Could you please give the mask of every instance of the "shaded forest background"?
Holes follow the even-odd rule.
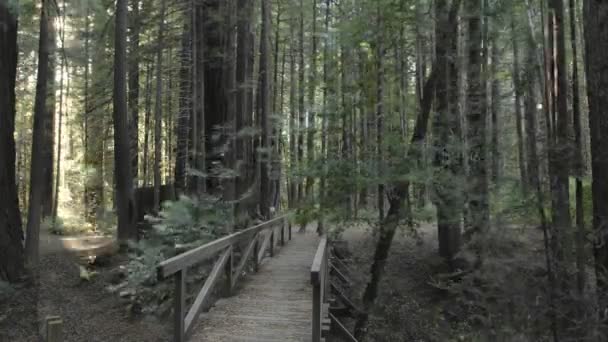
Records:
[[[459,307],[451,337],[464,325],[466,338],[520,340],[606,340],[608,246],[605,242],[608,214],[608,93],[608,4],[599,1],[395,0],[114,0],[1,0],[0,11],[0,193],[0,279],[16,284],[40,260],[40,233],[65,235],[104,234],[114,236],[131,256],[129,282],[136,288],[151,278],[155,262],[284,211],[295,211],[294,223],[303,226],[316,221],[318,231],[336,238],[362,224],[374,232],[368,246],[373,252],[355,295],[360,311],[352,323],[358,338],[364,338],[381,316],[382,289],[393,285],[382,280],[397,230],[416,240],[427,223],[435,224],[437,253],[442,258],[427,283],[442,296],[452,297]]]

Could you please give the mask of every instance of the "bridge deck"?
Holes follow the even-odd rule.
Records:
[[[202,314],[198,324],[194,328],[191,341],[220,342],[268,342],[311,341],[312,323],[312,288],[310,284],[310,269],[319,240],[314,231],[310,228],[304,233],[299,233],[294,230],[293,239],[275,252],[275,257],[264,259],[258,272],[247,276],[233,297],[220,299],[210,311]]]

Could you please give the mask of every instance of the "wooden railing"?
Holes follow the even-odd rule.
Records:
[[[313,301],[312,324],[312,342],[322,342],[322,337],[323,326],[329,312],[327,303],[329,286],[329,247],[327,237],[323,236],[320,241],[311,268],[311,283],[313,287]]]
[[[212,291],[224,272],[225,275],[225,290],[229,294],[234,290],[238,280],[249,259],[253,256],[254,266],[256,271],[268,247],[271,258],[274,254],[275,238],[275,229],[280,228],[279,244],[284,245],[286,238],[291,240],[291,225],[287,224],[287,214],[274,219],[218,239],[199,247],[183,253],[162,262],[157,267],[157,275],[160,280],[173,276],[175,285],[174,302],[174,342],[183,342],[189,334],[197,317],[203,309],[211,305],[210,300]],[[186,281],[188,268],[218,255],[219,256],[207,278],[202,288],[198,293],[190,308],[186,313]],[[234,245],[248,241],[238,263],[234,268]],[[260,246],[260,238],[264,232],[268,232],[264,238]],[[285,230],[288,226],[288,232],[286,237]]]

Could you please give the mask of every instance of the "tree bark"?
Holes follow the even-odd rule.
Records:
[[[587,79],[587,92],[589,107],[589,123],[591,139],[591,162],[593,178],[592,185],[593,211],[594,250],[599,312],[602,313],[602,318],[606,318],[605,310],[608,306],[608,239],[608,180],[606,176],[608,172],[608,133],[608,81],[608,25],[608,3],[597,1],[584,1],[585,43],[585,60]]]
[[[47,0],[42,0],[41,7],[37,79],[35,100],[34,107],[34,120],[32,140],[32,146],[30,170],[30,183],[29,204],[25,250],[26,254],[26,259],[28,266],[33,266],[37,265],[39,258],[39,235],[42,216],[43,193],[45,184],[44,154],[46,150],[45,128],[50,120],[48,116],[51,113],[47,110],[48,92],[48,79],[50,71],[49,31],[52,24],[48,19],[49,4]]]
[[[161,151],[162,153],[161,140],[162,114],[163,77],[163,43],[164,39],[166,2],[165,0],[161,0],[161,5],[157,38],[156,57],[156,88],[155,111],[154,146],[154,210],[157,214],[160,210],[160,190],[162,181],[161,178]]]
[[[519,47],[516,31],[515,20],[516,19],[515,14],[511,14],[511,36],[513,51],[513,72],[512,77],[515,96],[514,103],[515,108],[516,132],[517,140],[518,162],[522,194],[527,196],[529,183],[526,161],[524,145],[525,144],[523,132],[524,129],[522,119],[523,121],[522,108],[522,90],[523,86],[521,81],[521,77]]]
[[[114,157],[116,196],[116,205],[118,220],[117,237],[122,244],[128,240],[137,240],[138,236],[137,228],[134,223],[135,213],[133,195],[129,136],[127,98],[127,43],[127,17],[128,11],[127,0],[117,0],[115,18],[115,33],[114,42],[115,46],[114,61],[113,115],[114,127]]]
[[[489,222],[488,184],[486,159],[487,155],[486,148],[486,124],[487,106],[485,85],[482,72],[485,63],[482,57],[482,42],[481,9],[477,0],[465,0],[466,13],[469,17],[468,22],[468,66],[467,70],[468,80],[466,112],[468,149],[467,154],[469,170],[467,196],[470,219],[470,234],[486,232]]]
[[[315,99],[317,70],[317,35],[316,31],[317,11],[317,0],[312,0],[312,10],[313,14],[312,23],[312,33],[311,31],[312,42],[310,62],[310,71],[308,89],[308,99],[309,113],[307,135],[307,161],[310,169],[315,162],[315,155],[314,142],[316,131],[316,114]],[[309,197],[313,196],[313,190],[315,179],[313,176],[309,175],[306,180],[306,196]]]
[[[269,0],[262,0],[261,5],[262,25],[260,41],[259,88],[258,112],[261,128],[261,147],[264,152],[260,162],[261,171],[260,174],[260,212],[264,218],[270,219],[270,169],[269,165],[272,154],[270,143],[270,109],[271,104],[270,95],[270,52],[269,48],[270,24],[270,7]]]
[[[0,160],[4,161],[0,165],[0,212],[4,213],[0,217],[0,280],[14,282],[18,280],[24,267],[23,235],[17,188],[15,181],[15,161],[16,155],[14,134],[15,128],[16,100],[15,95],[18,55],[17,36],[18,28],[17,13],[5,3],[0,3],[0,10],[0,61]]]
[[[298,141],[297,146],[297,151],[298,165],[300,172],[304,172],[304,136],[306,115],[305,100],[305,70],[306,66],[304,57],[305,53],[304,48],[304,18],[305,14],[304,9],[303,0],[300,0],[300,17],[299,24],[300,22],[298,45],[299,43],[298,84],[298,116],[299,126],[297,138]],[[300,204],[304,197],[304,182],[302,177],[297,177],[298,195],[298,201]]]
[[[138,169],[139,165],[138,161],[139,145],[139,94],[140,90],[139,86],[140,78],[139,66],[140,62],[140,22],[141,24],[139,9],[140,0],[131,0],[131,6],[132,10],[130,14],[130,57],[128,81],[129,92],[128,97],[128,103],[130,112],[129,123],[131,163],[132,178],[134,179],[134,185],[138,186]]]
[[[572,58],[572,114],[575,143],[574,150],[574,175],[576,176],[575,187],[575,212],[577,232],[576,239],[577,288],[580,295],[584,294],[586,278],[586,261],[585,244],[586,236],[584,218],[583,189],[582,179],[584,175],[583,146],[582,137],[579,84],[578,55],[577,39],[575,5],[574,0],[569,0],[570,26],[570,31]]]
[[[460,241],[460,226],[462,210],[462,190],[455,181],[461,174],[460,151],[453,146],[459,146],[459,115],[454,104],[454,93],[455,84],[448,82],[438,82],[435,88],[435,108],[437,112],[433,127],[433,136],[435,148],[434,164],[436,168],[435,183],[435,204],[437,208],[437,213],[439,248],[439,254],[448,261],[451,267],[453,258],[459,249]],[[454,44],[457,36],[450,33],[458,31],[457,15],[449,16],[446,0],[438,0],[435,4],[436,16],[438,20],[436,27],[436,44],[435,48],[437,71],[437,78],[449,80],[457,79],[457,70],[451,64],[452,57],[447,52],[455,53]],[[460,0],[455,0],[453,6],[459,7]]]
[[[551,186],[552,194],[552,219],[553,223],[552,248],[558,262],[570,256],[571,226],[569,195],[569,160],[572,156],[571,151],[569,133],[570,117],[569,119],[567,98],[568,94],[567,73],[565,49],[564,14],[563,0],[550,0],[549,5],[549,17],[553,17],[553,25],[555,45],[550,56],[550,64],[553,68],[551,74],[555,76],[553,88],[556,92],[554,100],[556,104],[553,123],[554,131],[554,138],[551,169],[554,175]],[[565,269],[557,270],[560,279],[564,275]]]
[[[175,131],[176,141],[176,146],[174,174],[176,194],[184,194],[186,190],[186,180],[188,160],[189,126],[191,106],[190,96],[191,87],[190,76],[191,54],[192,50],[190,28],[189,22],[187,19],[184,24],[181,39],[181,49],[179,55],[180,63],[179,80],[180,78],[179,93],[179,113],[177,118],[176,133]]]
[[[47,113],[44,129],[43,158],[42,166],[44,170],[43,181],[44,185],[41,191],[43,192],[42,199],[42,218],[51,217],[54,199],[53,196],[55,145],[55,86],[55,73],[56,59],[55,55],[56,49],[56,35],[53,22],[57,9],[55,3],[47,3],[48,9],[47,13],[48,29],[48,67],[49,73],[47,78],[46,99],[45,109]]]
[[[378,177],[380,180],[377,187],[377,201],[379,221],[383,220],[385,212],[384,203],[385,205],[385,186],[383,178],[384,160],[384,145],[383,141],[384,129],[384,66],[383,60],[385,53],[383,30],[383,20],[382,7],[379,2],[377,5],[377,20],[376,63],[376,130],[376,158]]]

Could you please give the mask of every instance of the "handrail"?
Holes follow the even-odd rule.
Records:
[[[328,263],[329,249],[327,237],[323,236],[320,241],[311,267],[311,283],[313,287],[313,301],[312,324],[312,342],[320,342],[322,335],[322,325],[325,314],[323,313],[325,303],[327,302],[328,286]]]
[[[157,267],[157,276],[160,280],[173,276],[175,285],[174,306],[174,342],[184,342],[189,334],[198,315],[207,306],[213,289],[224,272],[225,276],[225,288],[229,294],[233,291],[242,272],[248,260],[252,255],[256,273],[260,262],[264,258],[266,249],[268,246],[271,258],[274,254],[275,240],[275,231],[277,227],[281,227],[279,241],[281,246],[285,244],[285,228],[288,226],[288,239],[291,240],[291,224],[287,225],[288,214],[276,218],[210,242],[204,245],[185,252],[159,263]],[[220,255],[189,310],[185,312],[186,287],[187,269],[196,264],[214,257]],[[237,265],[234,269],[234,245],[244,241],[249,241]],[[260,249],[260,235],[265,231],[271,232],[264,238],[264,242]]]

